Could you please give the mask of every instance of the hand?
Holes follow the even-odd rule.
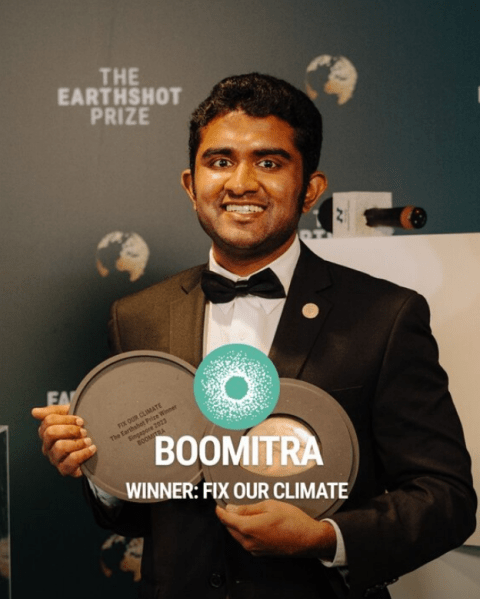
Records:
[[[230,504],[224,509],[217,506],[216,512],[221,522],[225,525],[232,536],[248,551],[255,555],[266,555],[308,557],[315,557],[333,561],[336,547],[336,535],[333,526],[327,522],[318,522],[293,505],[275,500],[268,500],[255,504],[238,506]]]
[[[69,405],[56,405],[47,407],[37,408],[32,409],[32,416],[41,421],[38,433],[43,442],[42,451],[63,476],[69,475],[77,478],[83,475],[79,466],[96,452],[96,447],[87,435],[87,431],[83,428],[84,420],[74,415],[68,415]]]

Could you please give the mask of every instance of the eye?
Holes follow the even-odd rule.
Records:
[[[225,158],[218,158],[211,163],[212,166],[221,168],[225,168],[231,166],[231,161]]]
[[[279,165],[272,160],[270,159],[264,159],[259,162],[259,166],[263,167],[261,168],[270,169],[277,168],[278,166]]]

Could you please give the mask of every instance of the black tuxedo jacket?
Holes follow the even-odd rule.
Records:
[[[447,376],[438,363],[438,350],[430,331],[428,305],[418,293],[323,260],[303,246],[270,354],[280,377],[299,378],[328,391],[347,412],[356,429],[360,447],[360,465],[357,480],[348,500],[334,516],[344,536],[349,569],[349,598],[389,596],[383,589],[390,581],[461,544],[473,532],[476,504],[462,430],[447,388]],[[99,522],[121,533],[146,536],[143,564],[143,597],[175,597],[228,598],[297,599],[344,597],[336,569],[327,571],[317,560],[303,559],[253,558],[226,534],[213,513],[213,501],[185,500],[143,505],[125,503],[112,514],[94,505]],[[159,284],[116,302],[111,309],[110,338],[114,353],[143,349],[170,352],[197,367],[202,358],[205,299],[199,285],[203,265],[183,272]],[[313,319],[305,318],[301,309],[307,302],[317,305],[320,313]],[[326,577],[332,582],[335,592],[324,586]]]

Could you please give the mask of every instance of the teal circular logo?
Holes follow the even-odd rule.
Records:
[[[249,345],[231,344],[218,348],[207,355],[198,367],[194,380],[194,393],[197,404],[206,418],[218,426],[228,429],[239,430],[253,427],[267,418],[272,412],[278,400],[280,389],[280,381],[275,367],[270,359],[261,351]]]

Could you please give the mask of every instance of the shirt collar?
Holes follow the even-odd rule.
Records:
[[[271,268],[281,281],[287,295],[289,290],[294,271],[299,258],[301,249],[297,234],[294,240],[290,247],[280,256],[271,263],[252,273],[247,277],[242,277],[227,270],[218,264],[213,255],[213,250],[210,248],[209,259],[209,269],[234,281],[247,278],[266,268]],[[227,307],[230,303],[226,304],[218,304],[221,306]],[[267,300],[267,302],[272,302],[277,300]],[[254,298],[260,301],[261,298]]]

